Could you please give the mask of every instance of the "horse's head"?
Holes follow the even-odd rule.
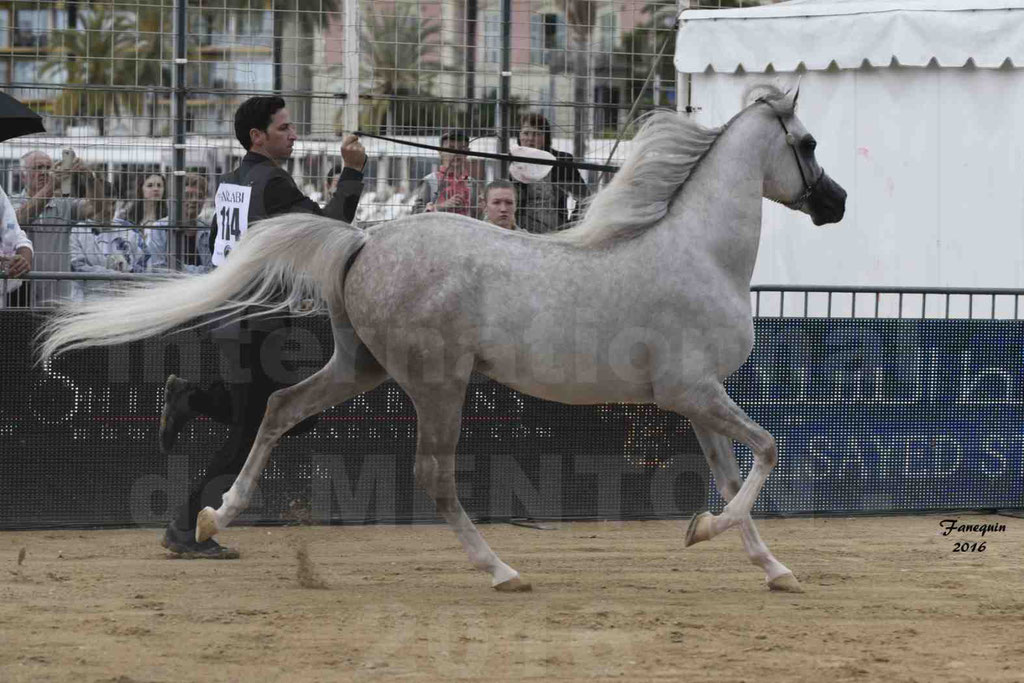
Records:
[[[816,141],[794,114],[799,89],[795,88],[782,97],[760,97],[756,102],[766,106],[769,115],[776,123],[777,135],[772,137],[775,143],[771,144],[764,186],[764,196],[788,207],[808,214],[816,225],[839,222],[844,216],[847,193],[819,165],[815,156]]]

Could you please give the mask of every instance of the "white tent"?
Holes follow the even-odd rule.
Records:
[[[739,110],[746,87],[765,81],[788,85],[802,78],[798,115],[818,140],[818,160],[849,193],[846,218],[836,226],[815,228],[806,217],[767,202],[755,283],[892,286],[1024,287],[1024,0],[794,0],[786,3],[742,9],[682,12],[674,64],[689,84],[689,98],[679,102],[695,108],[694,119],[705,125],[721,125]]]

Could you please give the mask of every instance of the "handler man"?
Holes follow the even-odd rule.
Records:
[[[160,431],[160,449],[166,453],[172,448],[180,429],[199,413],[230,426],[228,441],[213,456],[202,479],[191,487],[188,501],[165,531],[162,546],[185,558],[237,559],[240,553],[210,540],[198,544],[195,539],[197,513],[205,506],[219,507],[223,493],[228,489],[246,461],[272,393],[288,385],[281,361],[282,334],[270,335],[289,326],[287,318],[264,318],[216,328],[212,334],[232,367],[229,383],[217,382],[205,389],[171,375],[167,378]],[[344,166],[334,196],[324,210],[304,195],[279,163],[291,156],[297,135],[282,97],[254,97],[241,104],[235,115],[235,135],[247,152],[239,167],[221,178],[216,193],[215,218],[209,235],[213,266],[223,264],[253,221],[285,213],[313,213],[352,223],[362,190],[362,171],[367,157],[356,135],[346,136],[341,149]],[[291,433],[305,431],[315,422],[315,417],[299,425]]]

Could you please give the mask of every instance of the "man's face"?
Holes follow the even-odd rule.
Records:
[[[521,129],[519,138],[520,144],[525,147],[529,147],[539,149],[544,149],[545,137],[543,132],[531,126],[525,126]]]
[[[440,152],[441,165],[453,171],[464,172],[466,167],[466,157],[462,155],[452,153]],[[446,140],[441,142],[443,147],[464,151],[468,150],[468,142],[457,140]]]
[[[204,181],[196,180],[186,181],[184,189],[184,216],[186,220],[193,221],[196,219],[201,211],[206,195],[206,191]]]
[[[265,132],[254,128],[250,133],[252,144],[252,150],[278,160],[290,158],[294,143],[297,139],[294,125],[286,108],[282,108],[274,114]]]
[[[34,152],[22,159],[21,174],[22,181],[25,185],[27,194],[31,195],[35,194],[44,183],[47,176],[51,173],[53,165],[52,158],[41,152]]]
[[[510,188],[493,188],[486,194],[485,213],[488,221],[503,228],[509,229],[513,227],[515,211],[515,192]]]

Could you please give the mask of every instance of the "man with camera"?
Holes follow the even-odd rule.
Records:
[[[26,230],[36,249],[35,270],[64,272],[70,270],[70,232],[73,224],[88,217],[88,208],[77,187],[80,174],[87,172],[84,165],[69,148],[64,150],[61,162],[55,166],[51,157],[41,150],[34,150],[24,155],[20,161],[22,191],[11,196],[10,200],[16,211],[18,223]],[[30,292],[32,306],[51,305],[71,295],[71,282],[54,282],[36,282],[22,289],[22,300],[25,292]],[[18,305],[28,305],[28,301],[23,299]]]
[[[248,456],[271,394],[289,383],[280,357],[289,322],[287,318],[264,318],[216,328],[212,334],[233,367],[227,382],[216,382],[204,389],[171,375],[165,386],[165,403],[161,418],[160,445],[168,453],[183,425],[200,413],[229,426],[229,440],[213,455],[202,480],[191,487],[188,501],[165,530],[162,545],[173,553],[186,558],[235,559],[239,552],[221,546],[211,539],[199,544],[195,539],[196,517],[203,506],[218,505]],[[356,135],[344,139],[341,150],[344,164],[336,191],[324,210],[303,194],[280,163],[290,158],[297,135],[284,101],[278,97],[254,97],[241,104],[235,116],[235,135],[247,152],[239,167],[221,178],[216,191],[216,210],[209,240],[213,266],[223,264],[253,221],[285,213],[311,213],[352,223],[362,190],[362,171],[367,156]],[[315,423],[315,418],[297,426],[292,433],[303,431]]]

